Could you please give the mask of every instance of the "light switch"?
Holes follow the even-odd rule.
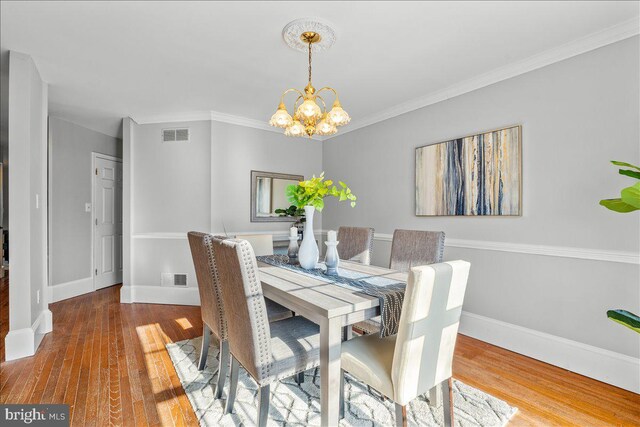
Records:
[[[35,208],[38,209],[39,209],[39,194],[35,194]]]
[[[92,211],[92,207],[91,203],[85,203],[85,212],[90,212]]]

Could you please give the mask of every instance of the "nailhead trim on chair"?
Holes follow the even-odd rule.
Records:
[[[259,348],[259,358],[258,362],[260,371],[260,376],[257,380],[261,382],[271,376],[271,357],[270,334],[268,330],[263,311],[264,307],[257,301],[251,298],[248,302],[254,312],[254,318],[258,320],[256,327],[257,336]],[[250,250],[251,246],[247,241],[236,242],[242,261],[240,265],[242,273],[248,280],[250,293],[254,296],[262,297],[261,285],[256,276],[257,265],[255,265],[255,258]]]
[[[214,290],[218,304],[219,319],[221,320],[219,327],[220,327],[220,340],[227,340],[227,324],[223,306],[220,302],[222,301],[222,297],[220,285],[220,280],[216,263],[212,248],[213,240],[211,235],[206,235],[205,240],[210,270],[211,270],[214,284]]]

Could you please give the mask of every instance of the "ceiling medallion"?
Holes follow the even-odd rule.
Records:
[[[284,135],[297,137],[318,135],[322,136],[335,134],[338,127],[349,123],[350,118],[346,111],[342,109],[336,90],[327,86],[317,90],[312,86],[312,51],[319,51],[329,49],[335,40],[335,31],[326,24],[316,20],[306,18],[296,20],[286,25],[283,31],[283,37],[286,43],[294,49],[308,52],[308,83],[303,91],[293,88],[288,89],[283,92],[277,109],[269,122],[270,126],[285,128]],[[293,117],[289,113],[284,102],[284,97],[289,93],[295,93],[297,96],[293,105]],[[325,91],[334,93],[334,99],[331,110],[327,112],[325,100],[320,94]]]

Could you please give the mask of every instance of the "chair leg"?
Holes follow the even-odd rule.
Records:
[[[454,410],[453,391],[452,378],[450,378],[442,383],[443,387],[443,399],[444,421],[445,427],[452,427],[454,424]]]
[[[198,364],[198,370],[201,371],[205,368],[208,352],[210,341],[211,331],[209,327],[205,324],[203,324],[203,333],[201,349],[200,356]]]
[[[270,394],[270,385],[265,385],[260,388],[258,398],[258,427],[266,427],[268,419],[269,414]]]
[[[429,405],[433,407],[438,407],[441,405],[442,399],[442,395],[440,392],[441,388],[438,384],[430,389],[428,395]]]
[[[395,403],[395,408],[396,426],[399,427],[407,427],[407,419],[406,406],[401,405],[397,403]]]
[[[343,327],[343,336],[342,340],[345,341],[347,341],[351,339],[352,337],[352,325],[348,325]]]
[[[218,372],[216,382],[216,389],[214,395],[214,399],[219,399],[222,397],[224,386],[229,368],[230,359],[229,342],[226,340],[219,342],[220,353],[219,354],[219,361]]]
[[[339,406],[339,419],[343,419],[344,417],[345,407],[344,396],[345,390],[344,385],[345,371],[341,369],[340,381],[340,385]]]
[[[236,357],[231,356],[231,364],[230,383],[229,392],[226,403],[224,413],[227,414],[232,413],[237,390],[239,371],[239,362],[234,358]]]
[[[298,386],[305,382],[304,372],[301,372],[295,375],[295,380]]]

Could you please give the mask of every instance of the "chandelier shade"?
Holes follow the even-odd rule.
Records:
[[[312,46],[316,43],[320,43],[322,39],[321,34],[311,31],[304,31],[300,36],[300,40],[308,46],[308,83],[303,91],[293,88],[288,89],[283,92],[277,109],[270,119],[269,124],[275,127],[283,128],[285,136],[300,137],[306,136],[310,138],[314,135],[325,136],[337,133],[337,127],[348,124],[351,120],[349,115],[342,107],[339,100],[337,91],[331,87],[326,86],[318,90],[312,85]],[[293,117],[285,106],[285,96],[290,93],[296,94],[293,104]],[[334,102],[330,111],[327,111],[325,100],[320,94],[324,92],[332,93],[334,97]]]
[[[278,108],[278,109],[273,115],[269,123],[271,126],[283,128],[287,128],[292,124],[293,120],[291,116],[286,109],[285,104],[281,103]]]

